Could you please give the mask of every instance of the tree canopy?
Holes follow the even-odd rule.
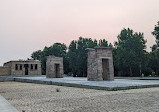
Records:
[[[118,73],[125,76],[129,76],[138,75],[139,77],[141,71],[141,67],[143,64],[143,59],[145,58],[146,50],[145,52],[146,46],[146,40],[144,40],[144,38],[143,33],[138,32],[140,33],[135,32],[132,30],[128,28],[129,29],[123,29],[119,35],[117,36],[118,40],[119,41],[115,42],[115,47],[116,47],[114,56],[115,60],[115,62],[114,62],[117,68],[121,70],[117,71],[121,73]]]

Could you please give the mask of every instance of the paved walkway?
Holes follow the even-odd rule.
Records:
[[[72,77],[56,78],[47,78],[44,76],[37,76],[35,77],[14,77],[15,82],[16,81],[25,82],[36,83],[49,84],[58,85],[67,86],[80,87],[99,89],[113,90],[118,89],[126,89],[133,88],[148,87],[159,86],[159,80],[139,80],[123,79],[116,79],[113,81],[87,81],[87,78],[80,78]]]
[[[0,95],[0,112],[18,112],[5,98]]]

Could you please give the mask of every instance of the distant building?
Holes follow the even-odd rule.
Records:
[[[0,76],[16,75],[41,75],[41,62],[37,60],[29,60],[23,61],[25,60],[20,60],[18,61],[11,61],[4,63],[3,67],[0,67]]]

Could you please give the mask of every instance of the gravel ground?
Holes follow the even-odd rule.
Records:
[[[158,112],[159,110],[159,88],[154,88],[134,89],[130,90],[114,91],[108,91],[98,90],[88,89],[78,88],[66,87],[50,85],[34,84],[30,83],[8,82],[0,82],[0,94],[4,97],[16,108],[20,111],[24,110],[27,112]]]

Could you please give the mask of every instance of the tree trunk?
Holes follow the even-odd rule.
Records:
[[[141,62],[139,66],[140,70],[140,77],[142,73]]]
[[[159,75],[158,72],[158,71],[157,69],[155,75]]]
[[[130,66],[129,70],[130,68],[130,76],[134,76],[132,74],[132,68]]]

